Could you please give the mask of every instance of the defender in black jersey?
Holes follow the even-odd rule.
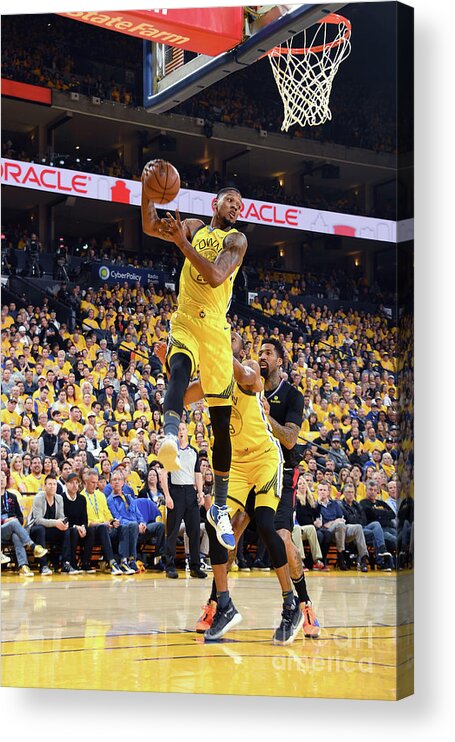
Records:
[[[296,446],[303,415],[303,396],[290,383],[283,379],[281,369],[284,358],[284,348],[277,339],[268,339],[263,341],[259,354],[259,364],[264,383],[264,396],[263,405],[274,435],[281,444],[284,460],[284,468],[282,493],[275,517],[275,528],[285,543],[286,553],[292,579],[300,601],[311,612],[311,602],[307,592],[302,559],[291,538],[293,527],[294,497],[294,479],[299,460]],[[314,636],[319,635],[320,630],[316,620],[314,628]],[[303,626],[307,635],[307,627]]]

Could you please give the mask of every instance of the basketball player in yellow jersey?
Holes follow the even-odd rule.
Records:
[[[247,238],[234,228],[242,206],[241,193],[233,187],[220,190],[213,202],[213,215],[209,226],[198,219],[181,219],[177,209],[174,217],[167,211],[167,218],[160,219],[151,200],[147,196],[142,188],[142,223],[145,234],[175,243],[185,258],[181,274],[177,310],[172,317],[166,361],[170,374],[164,405],[164,425],[165,439],[160,448],[160,460],[167,471],[179,470],[178,447],[178,428],[183,410],[183,398],[190,379],[199,367],[200,377],[208,403],[214,440],[212,461],[214,473],[214,502],[207,514],[208,519],[215,527],[220,544],[230,550],[236,549],[226,503],[231,457],[230,421],[233,381],[230,327],[226,320],[226,313],[230,304],[234,279],[247,249]],[[147,177],[150,163],[144,167],[143,178]]]
[[[283,474],[282,470],[283,458],[280,444],[275,438],[264,414],[261,399],[263,386],[259,366],[256,361],[239,362],[243,349],[243,341],[238,333],[232,332],[232,350],[234,354],[234,376],[233,405],[231,417],[232,461],[227,501],[228,507],[235,513],[239,511],[244,514],[241,527],[235,535],[239,537],[252,517],[255,518],[257,529],[268,550],[282,590],[283,600],[282,620],[272,639],[277,644],[290,644],[295,638],[304,621],[299,602],[294,596],[284,544],[274,527],[275,513],[280,500]],[[227,571],[228,553],[217,541],[214,530],[208,522],[207,531],[211,547],[210,555],[214,578],[211,597],[205,609],[213,607],[198,623],[197,630],[203,632],[206,640],[217,640],[242,620],[230,599],[227,583]],[[191,383],[185,395],[185,403],[196,401],[203,396],[203,386],[199,380]],[[216,613],[213,606],[216,601]]]

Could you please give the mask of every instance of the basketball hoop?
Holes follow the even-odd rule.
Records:
[[[347,58],[351,50],[351,22],[339,14],[328,14],[313,28],[303,30],[303,48],[292,48],[294,36],[283,46],[274,47],[268,54],[274,76],[284,107],[284,117],[281,129],[286,131],[294,124],[314,126],[320,125],[333,118],[329,106],[329,101],[333,80],[342,61]]]

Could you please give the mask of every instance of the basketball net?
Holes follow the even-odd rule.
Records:
[[[284,108],[284,117],[281,129],[285,132],[294,124],[314,126],[321,125],[332,118],[329,102],[333,80],[342,61],[347,58],[351,50],[350,38],[351,34],[351,25],[349,20],[337,14],[329,14],[314,26],[303,31],[303,48],[293,48],[294,36],[283,45],[268,51],[268,55],[277,87],[282,99]]]

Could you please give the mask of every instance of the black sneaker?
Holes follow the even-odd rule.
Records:
[[[344,552],[338,552],[337,561],[338,566],[340,570],[344,571],[348,571],[349,567],[346,563]]]
[[[166,577],[174,579],[178,578],[178,573],[175,567],[168,567],[170,568],[166,569]]]
[[[283,606],[281,625],[276,630],[273,639],[273,644],[286,645],[292,643],[296,637],[298,632],[302,626],[304,621],[304,616],[301,611],[299,603],[294,601],[294,604],[290,606]]]
[[[271,572],[270,567],[267,567],[265,563],[262,560],[256,559],[253,563],[252,569],[254,570]]]
[[[392,567],[393,563],[391,555],[387,556],[389,557],[383,556],[385,557],[378,557],[377,562],[377,566],[380,571],[392,572]]]
[[[198,578],[203,579],[207,577],[207,573],[203,570],[199,568],[195,568],[190,570],[190,576],[194,578]]]
[[[76,575],[80,573],[79,570],[75,569],[69,562],[65,562],[63,565],[61,570],[62,574]]]
[[[236,560],[238,561],[238,565],[239,571],[251,571],[250,568],[245,560]]]
[[[88,574],[94,574],[96,573],[96,569],[89,564],[82,564],[81,567],[82,572]]]
[[[226,609],[221,609],[218,605],[213,621],[212,626],[204,632],[204,638],[208,641],[220,639],[229,630],[242,621],[242,617],[233,604],[230,598]]]
[[[162,560],[161,560],[156,563],[154,563],[147,565],[147,568],[153,571],[158,571],[162,572],[165,571],[165,566]]]
[[[368,572],[368,556],[364,554],[359,561],[358,565],[358,569],[362,572]]]

